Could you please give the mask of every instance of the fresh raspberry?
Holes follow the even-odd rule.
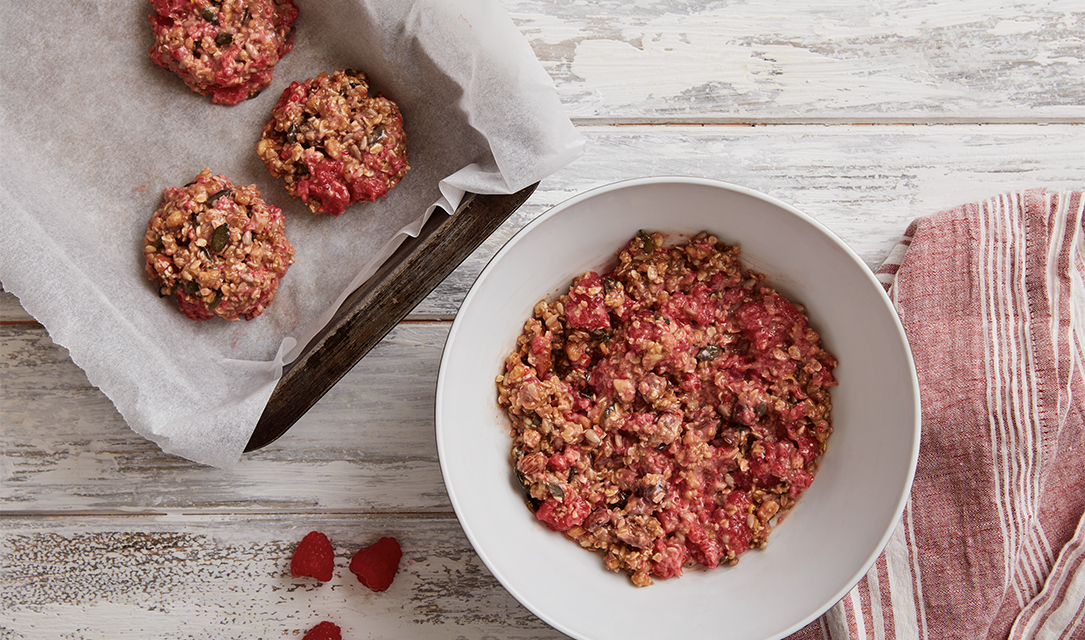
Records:
[[[391,537],[382,537],[376,543],[360,550],[353,557],[349,566],[350,571],[355,574],[360,582],[374,592],[381,592],[387,590],[393,581],[402,555],[401,549],[397,541]]]
[[[342,640],[341,630],[339,626],[329,621],[322,621],[310,630],[304,635],[303,640]]]
[[[298,545],[291,560],[291,574],[295,577],[310,576],[322,582],[327,582],[332,579],[334,566],[334,552],[327,535],[314,531],[307,534]]]

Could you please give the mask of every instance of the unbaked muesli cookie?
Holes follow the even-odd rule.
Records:
[[[293,48],[294,36],[293,26],[299,12],[292,0],[150,0],[156,12],[150,19],[155,42],[149,53],[155,63],[178,74],[190,88],[202,95],[210,95],[214,103],[232,105],[254,96],[271,83],[274,66]]]
[[[293,262],[294,249],[285,235],[285,221],[281,210],[265,202],[256,186],[235,186],[224,175],[214,175],[205,168],[194,181],[183,187],[164,190],[163,202],[149,221],[144,240],[145,269],[149,279],[158,282],[161,296],[175,295],[183,312],[192,319],[207,320],[217,315],[227,320],[252,319],[260,315],[273,300],[280,280]]]
[[[272,176],[283,178],[286,191],[303,201],[312,212],[340,215],[350,203],[372,201],[383,196],[400,181],[409,169],[402,117],[396,104],[382,95],[370,96],[366,75],[358,70],[339,70],[332,74],[322,73],[303,82],[293,82],[284,92],[272,112],[272,119],[264,126],[257,150]]]

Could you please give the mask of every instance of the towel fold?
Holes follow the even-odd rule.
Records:
[[[881,557],[853,590],[823,616],[792,636],[793,640],[827,639],[1085,639],[1085,310],[1085,245],[1082,235],[1084,193],[1029,190],[958,207],[915,220],[877,275],[891,296],[910,341],[921,389],[922,439],[915,480],[903,517]]]

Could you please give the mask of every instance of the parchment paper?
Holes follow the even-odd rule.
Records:
[[[453,211],[465,192],[510,193],[538,181],[577,157],[583,142],[562,111],[551,81],[497,1],[300,0],[295,47],[276,67],[273,84],[259,96],[235,106],[216,105],[188,89],[178,77],[150,62],[149,4],[138,0],[6,3],[0,11],[2,88],[0,107],[0,280],[113,402],[130,426],[166,451],[209,465],[228,467],[237,462],[283,368],[332,315],[342,299],[367,278],[407,235],[415,235],[436,205]],[[188,183],[205,166],[237,183],[258,185],[266,200],[284,210],[296,258],[267,313],[251,321],[192,321],[180,313],[173,298],[161,299],[143,272],[142,241],[148,219],[161,201],[163,189]],[[268,174],[254,149],[276,99],[289,83],[341,68],[364,69],[373,87],[399,103],[404,119],[411,172],[378,203],[353,205],[338,218],[312,214]]]

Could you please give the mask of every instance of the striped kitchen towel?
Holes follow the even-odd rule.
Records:
[[[1029,190],[963,206],[915,220],[877,275],[890,295],[902,321],[915,358],[922,399],[922,442],[913,488],[900,523],[882,555],[853,590],[822,617],[793,636],[792,640],[833,639],[1085,639],[1085,254],[1083,193]]]

